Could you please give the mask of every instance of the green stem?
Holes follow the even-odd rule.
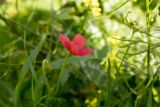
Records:
[[[108,71],[107,69],[108,77],[108,84],[107,82],[108,88],[108,89],[107,101],[108,99],[107,103],[108,101],[107,107],[111,107],[111,76],[110,78],[111,66],[110,59],[108,59]]]
[[[58,79],[58,83],[60,83],[62,77],[63,71],[64,73],[64,68],[67,62],[69,54],[67,54],[64,62],[60,71],[60,74]]]
[[[146,0],[146,18],[147,26],[147,30],[149,34],[150,35],[147,35],[148,48],[147,51],[147,68],[148,78],[151,79],[152,79],[152,73],[150,69],[150,62],[151,58],[150,60],[151,48],[151,42],[150,29],[150,15],[149,2],[150,4],[149,0]]]
[[[59,78],[58,79],[57,86],[55,92],[55,96],[59,90],[61,86],[61,80],[64,70],[66,64],[68,59],[69,54],[67,54],[65,58],[65,60],[60,71]]]
[[[118,72],[121,76],[120,71],[121,67],[126,57],[131,46],[132,45],[129,45],[126,50],[120,64],[118,68]],[[122,74],[122,77],[126,85],[129,89],[129,90],[135,94],[137,94],[137,92],[133,89],[131,87],[128,82],[124,77]],[[134,35],[135,31],[132,31],[132,34],[130,39],[129,42],[130,40],[130,44],[132,40]]]
[[[126,50],[123,57],[121,62],[118,68],[118,72],[120,72],[120,69],[123,63],[124,59],[125,59],[127,54],[128,54],[129,48],[130,50],[131,45],[129,45]],[[135,32],[133,30],[131,37],[129,41],[130,41],[130,44],[132,40]]]
[[[111,11],[107,13],[107,16],[112,16],[113,13],[119,9],[126,4],[132,0],[126,0],[125,2],[121,4],[117,7]]]
[[[49,88],[50,90],[48,81],[45,70],[45,65],[48,64],[47,60],[43,60],[42,69],[43,67],[43,73],[46,84],[48,92],[49,94]]]
[[[148,80],[149,78],[148,83],[151,81],[152,81],[152,73],[150,68],[150,64],[151,56],[150,58],[151,52],[151,41],[150,28],[151,30],[150,23],[150,7],[149,6],[151,2],[149,1],[151,0],[146,0],[146,18],[147,26],[147,30],[149,34],[150,35],[147,35],[148,48],[147,53],[147,68]],[[147,107],[151,107],[152,105],[152,92],[150,91],[152,91],[150,87],[148,95]]]
[[[45,58],[45,60],[43,60],[42,66],[44,78],[46,83],[47,89],[47,97],[46,106],[48,106],[49,97],[50,93],[50,90],[48,89],[50,89],[48,80],[46,75],[46,71],[45,73],[46,69],[45,71],[46,66],[44,66],[48,64],[48,62]]]

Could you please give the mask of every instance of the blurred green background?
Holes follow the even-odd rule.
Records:
[[[149,20],[146,19],[146,0],[0,0],[0,107],[160,107],[160,42],[160,0],[149,0]],[[87,47],[92,48],[94,51],[92,55],[84,56],[84,57],[69,55],[68,60],[64,68],[60,81],[60,87],[58,84],[58,80],[66,55],[69,53],[65,47],[59,42],[58,37],[60,33],[67,35],[72,40],[75,34],[82,34],[87,40]],[[147,52],[150,48],[150,53],[149,68],[148,65],[148,56]],[[147,67],[151,72],[151,78],[148,78]],[[149,21],[150,29],[148,31],[147,22]],[[151,39],[151,41],[148,45],[148,35]]]

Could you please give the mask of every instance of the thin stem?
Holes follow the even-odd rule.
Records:
[[[118,68],[118,72],[120,73],[120,69],[126,57],[131,46],[132,45],[128,45],[127,49],[126,50],[122,59],[121,58],[121,62]],[[127,81],[124,77],[123,75],[122,77],[126,85],[129,89],[129,90],[135,94],[137,94],[137,92],[133,89],[131,87]],[[133,38],[135,32],[133,31],[131,36],[130,41],[131,42]]]
[[[106,14],[109,16],[111,16],[113,13],[126,4],[132,0],[126,0],[125,2],[121,4],[117,7],[111,11]]]
[[[42,69],[43,67],[43,73],[46,84],[48,90],[48,92],[50,88],[49,87],[48,79],[47,78],[45,70],[45,65],[48,64],[47,60],[43,60]]]
[[[58,83],[60,83],[62,77],[63,71],[64,73],[64,68],[67,62],[69,54],[67,54],[64,62],[60,71],[60,74],[58,79]]]
[[[55,96],[59,90],[61,86],[61,81],[64,70],[66,64],[68,59],[69,54],[67,54],[65,58],[65,60],[60,71],[59,77],[57,82],[57,86],[55,92]]]
[[[46,100],[47,104],[46,104],[48,107],[49,94],[50,96],[49,92],[50,92],[49,88],[50,89],[48,80],[46,74],[45,70],[46,72],[45,67],[45,65],[49,64],[47,63],[49,62],[45,59],[46,60],[43,60],[42,66],[44,78],[46,83],[47,89],[47,102]]]
[[[149,84],[152,80],[152,73],[150,68],[150,64],[151,56],[150,58],[151,52],[151,48],[150,50],[151,46],[151,42],[150,29],[151,29],[150,24],[150,7],[149,6],[151,2],[149,1],[151,0],[146,0],[146,18],[147,26],[147,30],[149,34],[150,35],[147,35],[148,48],[147,53],[147,68],[148,78],[149,80],[148,82]],[[149,89],[148,98],[148,102],[147,100],[148,104],[147,102],[147,107],[151,107],[152,105],[152,92],[151,91],[153,90]]]
[[[108,59],[108,71],[107,69],[108,77],[108,84],[107,82],[108,88],[108,93],[107,98],[108,102],[107,106],[108,105],[107,107],[110,107],[111,105],[111,79],[110,75],[111,69],[110,59]]]
[[[147,68],[148,78],[150,79],[152,76],[150,69],[150,57],[151,51],[150,46],[151,48],[150,43],[151,45],[151,39],[150,35],[147,35],[148,36],[147,39],[148,44],[147,55]],[[150,34],[150,13],[149,4],[149,0],[146,0],[146,16],[147,26],[147,30],[149,33]]]
[[[125,58],[126,58],[126,54],[127,55],[130,48],[130,45],[129,45],[126,50],[126,52],[125,52],[121,62],[118,68],[118,72],[120,72],[120,69],[122,65]],[[134,31],[133,31],[130,39],[130,43],[132,40],[134,35]]]

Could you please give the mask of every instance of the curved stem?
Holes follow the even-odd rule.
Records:
[[[46,84],[48,92],[49,94],[49,90],[50,88],[49,84],[46,74],[45,65],[48,64],[47,60],[45,60],[47,59],[43,60],[42,65],[43,74]]]
[[[59,90],[61,86],[61,80],[64,70],[64,68],[67,62],[69,54],[67,54],[65,58],[65,60],[60,71],[59,77],[57,83],[56,89],[54,94],[56,95]]]
[[[67,54],[65,58],[65,60],[60,71],[60,72],[58,80],[58,83],[59,85],[62,77],[63,71],[64,73],[64,68],[67,62],[69,54]]]

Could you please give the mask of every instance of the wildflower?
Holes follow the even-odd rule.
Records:
[[[91,10],[93,15],[95,16],[99,16],[100,15],[101,9],[98,7],[93,7],[92,10]]]
[[[73,40],[71,42],[69,39],[66,35],[60,34],[59,37],[59,39],[62,43],[68,50],[72,55],[80,56],[84,56],[87,55],[92,54],[93,50],[89,48],[85,48],[85,47],[87,43],[86,39],[81,35],[80,34],[76,34]]]
[[[95,16],[99,16],[101,12],[101,8],[98,6],[100,5],[98,1],[99,0],[84,0],[85,5],[88,7],[89,6],[93,15]]]
[[[85,5],[88,6],[90,5],[91,1],[92,0],[84,0]]]
[[[87,106],[88,107],[96,107],[98,100],[97,102],[97,98],[89,99],[87,98],[85,101],[85,102]]]

